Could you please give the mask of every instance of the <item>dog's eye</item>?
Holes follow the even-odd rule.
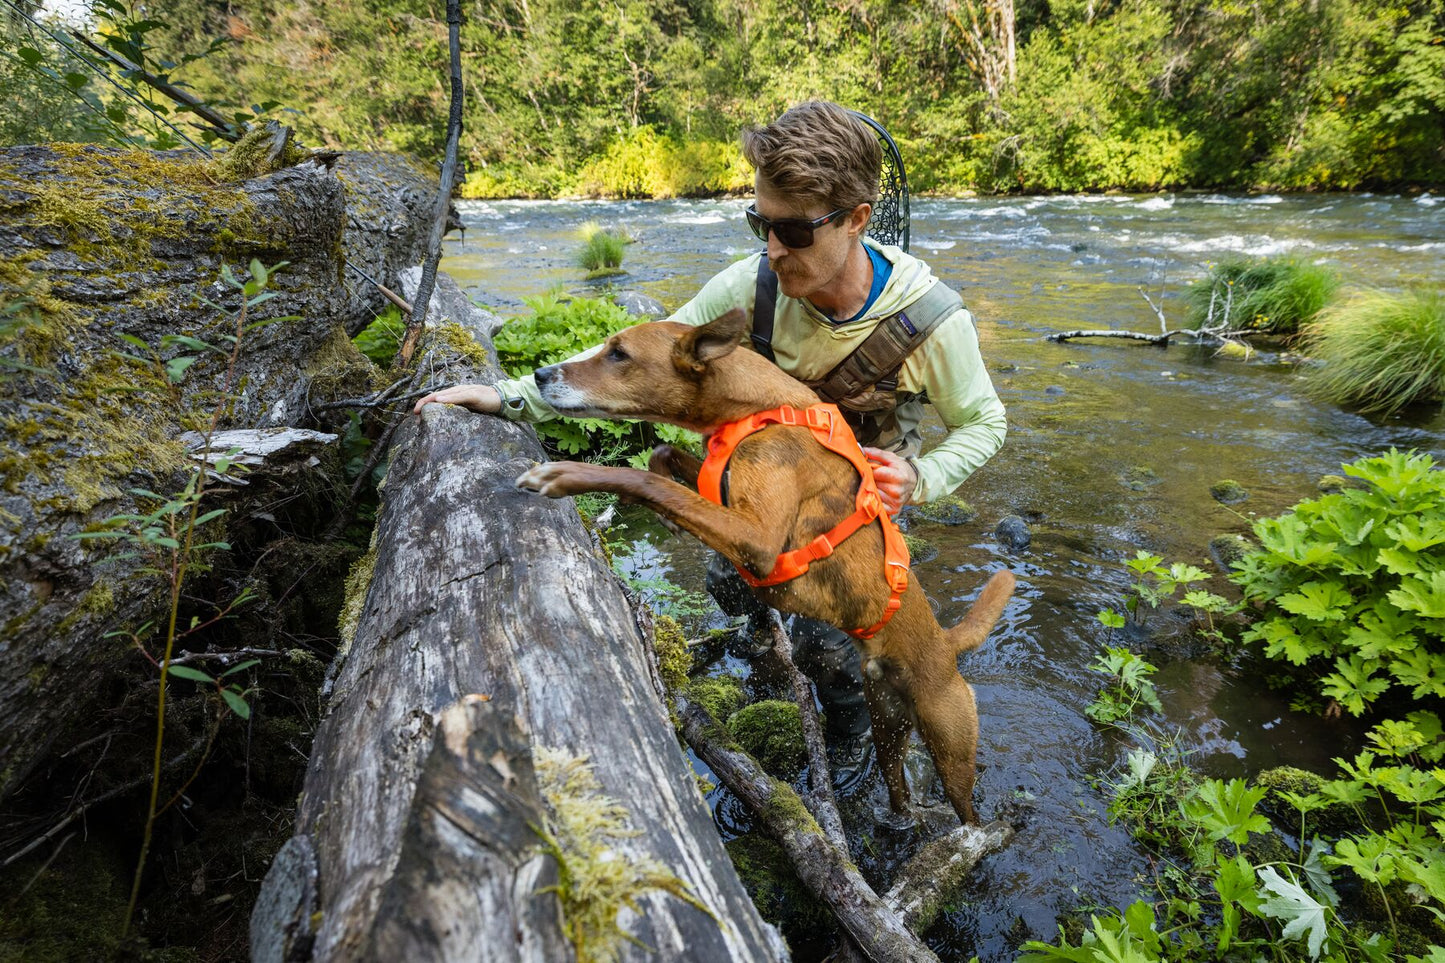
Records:
[[[607,358],[609,361],[618,362],[629,360],[628,354],[619,346],[614,346],[608,351]]]

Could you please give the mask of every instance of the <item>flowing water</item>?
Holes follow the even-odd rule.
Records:
[[[979,514],[956,528],[914,521],[912,530],[939,548],[937,557],[916,565],[916,581],[941,606],[940,623],[957,622],[989,572],[1008,566],[1019,579],[1019,590],[987,645],[961,663],[977,693],[981,725],[977,798],[982,819],[1000,816],[1020,826],[1013,844],[984,862],[929,941],[945,960],[1012,960],[1021,938],[1053,938],[1057,914],[1079,907],[1127,906],[1152,872],[1148,857],[1106,815],[1109,793],[1097,785],[1116,776],[1129,746],[1084,717],[1103,677],[1088,668],[1107,636],[1094,614],[1121,602],[1130,580],[1123,563],[1141,549],[1208,568],[1207,542],[1316,494],[1317,479],[1349,460],[1396,446],[1442,453],[1445,419],[1438,410],[1374,419],[1308,401],[1292,368],[1268,353],[1243,363],[1183,345],[1163,348],[1118,339],[1046,343],[1043,334],[1080,328],[1160,329],[1139,287],[1161,302],[1172,327],[1183,322],[1182,291],[1213,262],[1229,255],[1291,255],[1329,266],[1343,276],[1344,290],[1445,282],[1445,198],[1356,195],[1303,197],[1186,195],[914,200],[912,250],[958,290],[979,319],[984,356],[1010,420],[1007,444],[960,492]],[[558,287],[586,292],[574,261],[579,226],[590,220],[634,235],[618,286],[640,291],[676,308],[725,263],[758,248],[742,221],[743,200],[661,202],[464,202],[465,238],[449,240],[444,267],[481,303],[506,316],[526,313],[521,299]],[[1330,759],[1351,749],[1351,728],[1288,710],[1288,697],[1263,686],[1257,669],[1156,644],[1181,633],[1178,615],[1158,611],[1137,646],[1155,664],[1165,712],[1161,725],[1208,775],[1238,776],[1287,763],[1331,772]],[[634,570],[701,588],[702,554],[634,516]],[[1033,544],[1019,555],[1003,549],[992,534],[997,521],[1012,513],[1029,520]],[[859,856],[865,873],[886,874],[896,840],[880,827]],[[1211,499],[1209,486],[1225,478],[1242,484],[1250,498],[1229,509]]]

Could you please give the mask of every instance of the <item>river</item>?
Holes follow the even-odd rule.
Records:
[[[1126,906],[1151,873],[1148,857],[1105,813],[1109,795],[1097,785],[1117,775],[1129,745],[1090,722],[1083,712],[1103,680],[1088,668],[1108,633],[1094,615],[1121,602],[1130,579],[1123,563],[1141,549],[1209,569],[1207,542],[1316,494],[1317,479],[1346,461],[1396,446],[1442,453],[1445,418],[1438,409],[1375,418],[1309,401],[1293,368],[1269,353],[1241,362],[1183,345],[1164,348],[1117,340],[1046,343],[1042,335],[1084,326],[1156,332],[1160,323],[1138,289],[1161,301],[1172,326],[1183,322],[1183,289],[1224,256],[1287,254],[1329,266],[1342,276],[1342,291],[1445,282],[1445,197],[1355,195],[1259,196],[1183,195],[914,199],[911,249],[960,292],[979,320],[984,357],[1010,418],[1007,444],[960,492],[979,514],[960,527],[913,525],[940,553],[915,567],[917,581],[941,606],[941,624],[956,623],[989,572],[1007,566],[1019,579],[1019,590],[986,647],[964,659],[962,669],[977,691],[981,724],[977,800],[982,818],[1005,817],[1020,827],[1009,849],[987,859],[929,941],[945,960],[1011,960],[1021,939],[1054,937],[1057,915],[1079,906]],[[632,234],[619,284],[676,307],[724,264],[759,247],[743,223],[741,199],[654,202],[462,202],[466,239],[449,239],[443,265],[479,302],[507,317],[526,312],[521,299],[555,288],[588,291],[574,262],[578,227],[591,220]],[[1208,775],[1239,776],[1287,763],[1328,772],[1356,738],[1350,726],[1290,711],[1287,697],[1263,686],[1255,669],[1159,641],[1180,636],[1180,617],[1163,610],[1150,617],[1155,636],[1136,639],[1138,650],[1162,668],[1157,679],[1165,710],[1157,725]],[[633,518],[637,570],[699,588],[701,557],[695,548]],[[993,526],[1009,513],[1028,519],[1034,537],[1027,552],[1012,555],[995,541]],[[880,829],[859,857],[865,872],[884,873],[889,863],[888,833]],[[1211,499],[1210,485],[1225,479],[1240,482],[1250,497],[1229,508]]]

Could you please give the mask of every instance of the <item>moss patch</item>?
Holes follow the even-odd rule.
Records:
[[[957,495],[947,495],[933,501],[916,506],[913,510],[921,517],[932,522],[948,525],[961,525],[971,520],[978,514],[969,503]]]
[[[831,913],[807,888],[798,877],[785,851],[776,842],[756,834],[750,833],[725,843],[725,848],[752,901],[763,918],[778,927],[791,947],[798,949],[811,946],[827,946],[832,944],[833,923]]]
[[[800,711],[795,703],[778,700],[764,700],[744,707],[727,720],[726,727],[739,744],[770,774],[782,779],[795,779],[807,761],[807,750],[803,735]]]
[[[747,701],[740,678],[729,675],[696,679],[687,686],[687,697],[702,707],[716,720],[726,720],[743,707]]]
[[[625,907],[641,914],[640,897],[651,892],[666,892],[707,913],[680,878],[655,859],[623,853],[618,842],[637,833],[629,826],[630,814],[618,801],[602,793],[600,784],[587,760],[561,750],[538,747],[535,758],[539,786],[550,813],[540,833],[546,850],[557,860],[560,877],[556,890],[564,911],[563,928],[576,949],[578,963],[615,960],[624,940],[634,939],[618,924],[617,915]]]
[[[345,597],[338,618],[339,643],[337,657],[342,657],[349,649],[354,641],[377,559],[377,551],[374,544],[370,550],[354,562],[345,581]]]
[[[484,346],[476,340],[470,332],[457,323],[449,321],[430,328],[430,336],[436,343],[465,360],[475,368],[484,368],[495,363]]]
[[[1227,479],[1216,482],[1210,488],[1210,494],[1214,499],[1222,504],[1229,505],[1236,504],[1245,500],[1249,497],[1247,490],[1236,481]]]
[[[664,683],[670,690],[679,689],[687,685],[692,663],[692,657],[687,645],[686,637],[677,622],[669,616],[660,615],[655,620],[654,629],[655,645],[658,656],[660,674]]]

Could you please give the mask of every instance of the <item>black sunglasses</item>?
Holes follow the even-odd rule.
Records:
[[[751,230],[760,240],[767,242],[770,230],[784,246],[793,249],[807,248],[813,244],[815,230],[831,222],[848,213],[848,209],[837,209],[816,219],[790,218],[771,221],[761,216],[756,210],[755,205],[750,205],[745,211],[746,219]]]

